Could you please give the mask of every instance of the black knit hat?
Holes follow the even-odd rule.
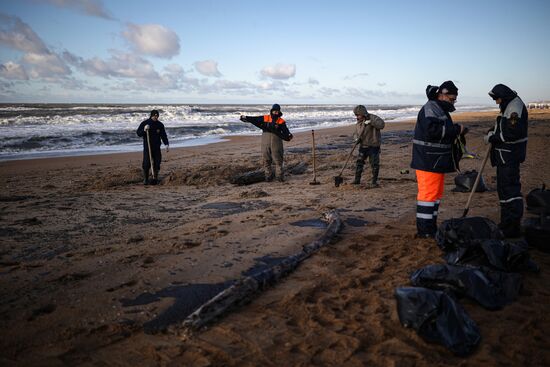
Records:
[[[277,111],[281,111],[281,108],[279,104],[273,104],[271,110],[272,111],[276,110]]]
[[[439,86],[439,88],[438,93],[443,94],[459,95],[458,94],[458,89],[455,84],[451,81],[449,80],[450,81],[446,81]]]
[[[150,114],[150,117],[157,116],[158,118],[159,114],[159,111],[157,110],[152,110]]]

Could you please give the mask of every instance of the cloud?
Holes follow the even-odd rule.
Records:
[[[28,65],[28,74],[33,79],[43,78],[44,79],[51,80],[71,74],[71,70],[63,61],[59,56],[53,53],[28,53],[23,56],[22,60],[24,64]]]
[[[374,90],[359,88],[346,88],[343,94],[349,96],[357,98],[358,97],[366,99],[381,101],[386,99],[390,104],[392,100],[399,99],[425,99],[425,96],[421,94],[403,93],[404,92],[390,91]]]
[[[122,33],[123,36],[134,50],[141,54],[150,55],[162,58],[170,58],[180,53],[180,44],[178,35],[173,31],[157,24],[152,24],[138,25],[129,23],[126,29]]]
[[[62,8],[72,8],[87,15],[99,17],[107,19],[112,20],[114,19],[104,7],[100,0],[36,0],[46,3]]]
[[[338,89],[326,87],[321,87],[323,88],[319,88],[318,91],[321,95],[327,97],[331,97],[340,94],[340,90]]]
[[[261,70],[261,75],[274,79],[288,79],[295,76],[296,72],[296,64],[280,64],[280,63],[273,66],[268,66]]]
[[[318,85],[320,84],[318,80],[314,78],[312,78],[310,77],[307,82],[310,85]]]
[[[0,76],[6,79],[19,80],[28,80],[29,76],[22,65],[10,61],[6,63],[1,65],[0,66]]]
[[[160,76],[155,70],[153,65],[147,60],[137,55],[130,53],[126,53],[115,50],[110,50],[111,54],[110,58],[106,60],[95,57],[88,59],[84,59],[66,51],[62,54],[65,60],[89,75],[107,78],[113,77],[143,79],[154,79]]]
[[[384,82],[380,82],[376,84],[380,87],[383,87],[387,85],[388,84]]]
[[[355,74],[346,76],[343,77],[344,80],[348,80],[352,79],[361,78],[369,76],[369,74],[367,73],[359,73]]]
[[[4,44],[15,49],[26,52],[43,53],[49,52],[47,47],[36,33],[25,23],[18,17],[6,15],[7,14],[0,13],[0,44]]]
[[[212,60],[206,60],[202,61],[198,61],[194,63],[195,69],[200,73],[203,75],[208,76],[218,77],[222,76],[218,69],[218,63]]]

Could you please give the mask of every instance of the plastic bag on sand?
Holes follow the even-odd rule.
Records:
[[[448,295],[443,292],[419,287],[402,287],[396,289],[395,294],[397,301],[399,318],[403,326],[413,328],[425,340],[442,344],[454,353],[460,356],[465,356],[472,353],[481,340],[480,333],[476,323],[470,318],[463,308]]]
[[[461,247],[453,251],[446,253],[444,257],[448,264],[455,265],[487,266],[500,271],[511,272],[517,272],[526,270],[538,273],[540,270],[537,264],[531,260],[528,250],[528,244],[524,241],[513,242],[504,240],[489,239],[487,240],[476,240],[469,244],[465,247]]]
[[[436,238],[437,245],[444,251],[450,251],[460,247],[465,247],[475,240],[492,239],[503,239],[504,237],[502,233],[496,224],[488,218],[480,217],[468,217],[464,218],[453,218],[442,222],[437,231]]]
[[[458,192],[471,192],[478,174],[476,170],[468,171],[459,174],[454,178],[455,188],[451,191]],[[488,190],[486,186],[482,176],[481,176],[476,189],[476,192],[484,192]]]
[[[434,264],[415,271],[411,276],[411,283],[416,286],[425,287],[433,289],[452,291],[457,297],[466,296],[474,300],[486,308],[492,310],[501,308],[517,299],[522,286],[522,278],[520,274],[495,271],[491,271],[486,269],[440,264]]]

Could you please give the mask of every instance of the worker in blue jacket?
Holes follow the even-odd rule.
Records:
[[[497,190],[500,203],[501,218],[499,226],[506,237],[519,237],[521,233],[521,221],[524,210],[520,178],[520,164],[525,161],[526,155],[528,135],[528,113],[525,105],[517,93],[504,84],[497,84],[489,93],[490,97],[499,105],[500,112],[496,119],[495,126],[491,128],[484,139],[487,144],[491,143],[491,165],[497,169]]]
[[[142,166],[144,178],[144,184],[147,185],[150,183],[149,178],[149,173],[151,166],[149,151],[149,143],[151,149],[151,155],[153,163],[153,180],[158,180],[158,175],[160,168],[162,158],[161,149],[161,141],[166,147],[166,152],[169,152],[169,143],[165,129],[164,124],[159,121],[159,110],[152,110],[150,114],[150,118],[142,122],[139,126],[136,132],[138,136],[143,138],[143,157]],[[149,142],[148,141],[147,135],[149,135]]]

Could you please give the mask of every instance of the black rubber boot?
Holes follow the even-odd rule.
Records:
[[[144,181],[143,179],[143,184],[145,185],[149,185],[149,170],[144,170],[143,173]]]
[[[372,173],[372,178],[371,185],[373,188],[378,187],[379,187],[378,181],[379,169],[380,168],[373,168]]]
[[[363,165],[361,161],[358,161],[356,166],[355,177],[354,182],[353,180],[352,184],[357,185],[361,184],[360,183],[361,178],[363,170]]]

